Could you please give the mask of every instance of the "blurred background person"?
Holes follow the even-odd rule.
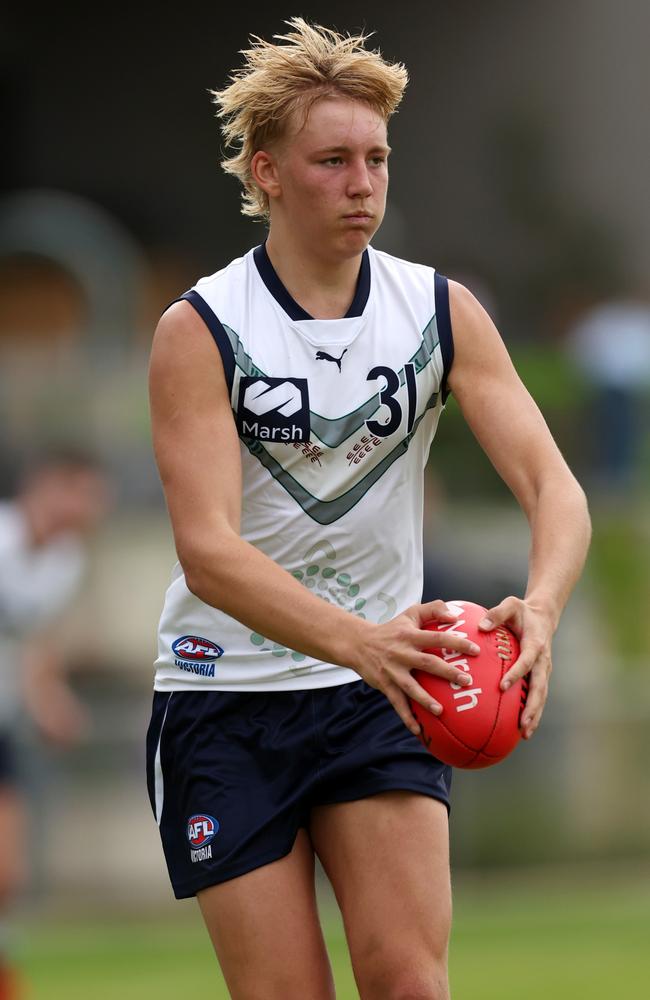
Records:
[[[105,474],[91,457],[75,452],[61,452],[41,460],[27,472],[14,498],[0,502],[0,1000],[12,1000],[20,994],[7,952],[7,911],[28,876],[26,810],[16,767],[16,730],[26,712],[44,738],[64,747],[84,737],[88,728],[88,714],[67,683],[64,662],[56,644],[55,623],[78,593],[84,575],[86,540],[106,514],[111,493]]]
[[[589,389],[587,417],[592,443],[589,474],[593,487],[600,494],[619,495],[639,485],[643,447],[648,430],[645,408],[650,394],[650,303],[631,297],[600,302],[585,312],[569,330],[567,345],[570,357],[586,381]]]

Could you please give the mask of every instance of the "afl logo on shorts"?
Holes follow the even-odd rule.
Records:
[[[172,649],[176,656],[183,660],[195,662],[212,662],[222,656],[224,651],[220,646],[210,640],[194,635],[185,635],[175,640],[172,645]]]
[[[219,823],[215,818],[204,814],[195,814],[188,820],[187,831],[187,837],[192,848],[197,850],[201,848],[205,848],[213,839],[219,830]]]

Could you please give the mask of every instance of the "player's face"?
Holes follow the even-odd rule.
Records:
[[[378,228],[384,216],[388,181],[388,152],[386,124],[379,114],[364,103],[344,98],[322,98],[313,105],[303,126],[299,120],[289,130],[278,151],[277,167],[280,190],[277,205],[293,228],[298,227],[303,240],[328,255],[348,257],[362,252]],[[272,198],[271,225],[275,206]]]

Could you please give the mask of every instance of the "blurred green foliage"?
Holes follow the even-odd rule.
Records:
[[[650,535],[647,515],[640,506],[630,503],[626,511],[619,506],[613,511],[595,509],[594,515],[594,533],[590,559],[590,575],[601,613],[608,624],[616,654],[614,662],[628,672],[635,669],[646,671],[650,656]]]

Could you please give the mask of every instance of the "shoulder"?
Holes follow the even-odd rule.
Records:
[[[214,335],[209,323],[188,300],[181,300],[173,303],[160,318],[153,336],[149,367],[149,388],[152,412],[157,420],[162,414],[175,419],[182,411],[208,409],[212,402],[226,398],[230,387],[228,361],[223,357],[221,345]]]
[[[407,260],[369,246],[368,250],[371,256],[371,264],[375,269],[398,273],[416,280],[431,282],[435,269],[428,265]]]
[[[169,306],[158,322],[152,340],[149,369],[149,383],[151,392],[161,388],[175,396],[181,394],[195,401],[201,385],[213,386],[223,380],[223,367],[218,363],[219,351],[215,349],[215,339],[204,318],[189,301],[182,299]]]
[[[403,286],[416,286],[426,290],[432,297],[435,293],[436,302],[442,293],[449,303],[452,297],[456,298],[464,305],[467,299],[476,301],[467,288],[448,278],[432,265],[406,260],[382,251],[369,247],[373,271],[385,274],[400,282]]]
[[[192,288],[205,297],[224,291],[233,285],[237,286],[245,282],[253,259],[251,250],[243,256],[234,259],[228,264],[212,274],[199,278]]]
[[[158,323],[155,336],[159,339],[173,338],[180,335],[179,331],[202,330],[206,324],[206,317],[201,308],[201,299],[211,310],[232,288],[239,290],[246,280],[252,257],[252,251],[242,257],[236,258],[224,267],[209,275],[200,277],[189,289],[166,307]]]
[[[169,352],[176,352],[181,351],[185,354],[190,351],[200,348],[204,343],[209,345],[209,340],[206,336],[206,329],[204,321],[187,299],[181,299],[172,303],[165,311],[160,318],[154,332],[152,344],[152,362],[156,359],[164,356]]]
[[[458,334],[463,335],[469,330],[474,330],[489,325],[493,325],[488,314],[474,294],[465,286],[452,279],[447,279],[449,298],[449,305],[454,335]]]
[[[156,352],[170,342],[175,345],[179,342],[186,347],[197,341],[201,342],[214,340],[222,353],[229,357],[232,353],[223,324],[233,322],[250,300],[250,284],[253,262],[253,250],[243,257],[237,258],[221,269],[210,275],[199,278],[195,284],[167,307],[160,318],[154,336],[153,348]],[[212,336],[206,338],[206,328]]]
[[[436,273],[434,268],[428,265],[403,259],[382,251],[369,247],[372,281],[381,288],[388,297],[406,301],[418,311],[422,311],[421,320],[428,321],[435,311],[435,299]]]
[[[454,362],[450,377],[450,384],[453,392],[457,394],[461,382],[467,376],[472,382],[479,374],[483,377],[487,377],[489,373],[503,373],[512,371],[512,363],[502,338],[489,314],[473,293],[459,282],[448,279],[450,324],[453,336],[454,354]]]
[[[208,320],[212,319],[201,306],[206,305],[211,312],[215,300],[232,286],[241,284],[245,279],[252,255],[252,251],[242,257],[236,258],[227,265],[212,274],[199,278],[193,286],[165,309],[158,322],[154,336],[154,347],[181,340],[187,344],[197,337],[204,339],[206,325],[210,328],[212,324]]]

